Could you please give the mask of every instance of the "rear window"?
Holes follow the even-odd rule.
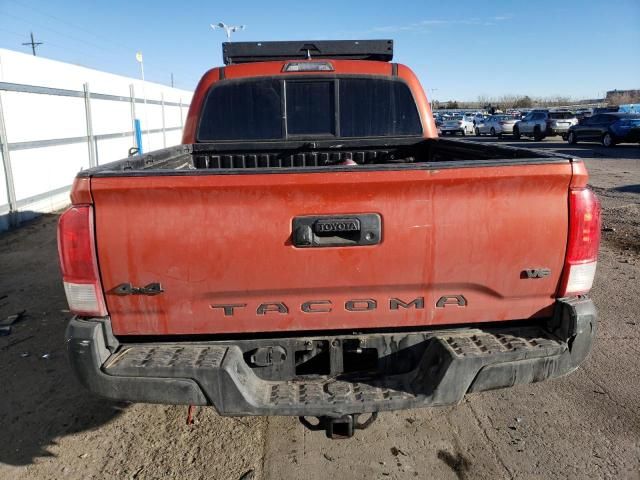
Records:
[[[414,100],[408,87],[402,82],[379,79],[341,79],[339,83],[340,101],[340,132],[342,137],[356,137],[422,135],[422,129]]]
[[[296,81],[286,83],[286,104],[288,135],[335,135],[334,92],[334,81]]]
[[[575,117],[575,115],[570,112],[551,112],[548,116],[552,119],[571,119]]]
[[[422,135],[422,128],[417,108],[410,90],[402,81],[373,78],[340,78],[324,79],[282,77],[277,79],[256,79],[222,82],[211,88],[204,103],[197,137],[199,141],[242,140],[274,140],[299,137],[366,137]]]
[[[282,86],[280,81],[264,79],[250,82],[222,84],[211,89],[206,100],[199,128],[198,138],[214,141],[240,139],[247,140],[264,140],[281,138],[283,134],[283,127],[281,110]]]

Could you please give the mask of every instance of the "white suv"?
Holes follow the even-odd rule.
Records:
[[[460,134],[464,136],[467,135],[473,135],[475,131],[474,129],[473,116],[463,115],[457,115],[452,117],[447,118],[443,123],[440,128],[440,130],[443,135],[448,134]]]

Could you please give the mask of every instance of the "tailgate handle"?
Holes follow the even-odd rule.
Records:
[[[292,244],[296,247],[302,248],[317,247],[346,246],[360,246],[375,245],[380,243],[382,237],[381,226],[381,218],[379,214],[358,214],[356,215],[324,216],[303,216],[294,218],[292,226]]]

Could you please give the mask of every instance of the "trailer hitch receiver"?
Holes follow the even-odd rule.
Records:
[[[327,437],[333,439],[344,439],[351,438],[354,434],[356,430],[363,430],[369,427],[377,418],[377,412],[372,412],[367,420],[363,422],[358,421],[359,414],[350,414],[337,417],[318,417],[318,422],[314,424],[310,422],[307,418],[303,416],[299,417],[300,422],[308,429],[314,431],[325,430]]]

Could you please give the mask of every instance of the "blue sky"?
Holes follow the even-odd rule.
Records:
[[[31,30],[44,45],[38,48],[39,55],[124,75],[138,76],[138,68],[134,57],[136,49],[144,52],[146,79],[169,84],[172,71],[178,88],[193,89],[204,70],[221,63],[222,32],[210,30],[209,24],[221,21],[231,24],[246,24],[248,28],[234,37],[237,41],[314,39],[391,38],[395,40],[395,61],[409,65],[418,74],[429,96],[439,100],[475,100],[480,95],[524,94],[534,96],[564,95],[574,98],[595,98],[610,89],[640,88],[640,0],[623,0],[439,1],[326,1],[304,2],[289,0],[283,2],[162,0],[143,2],[112,0],[108,2],[23,0],[0,0],[0,47],[29,52],[30,48],[22,46]]]

